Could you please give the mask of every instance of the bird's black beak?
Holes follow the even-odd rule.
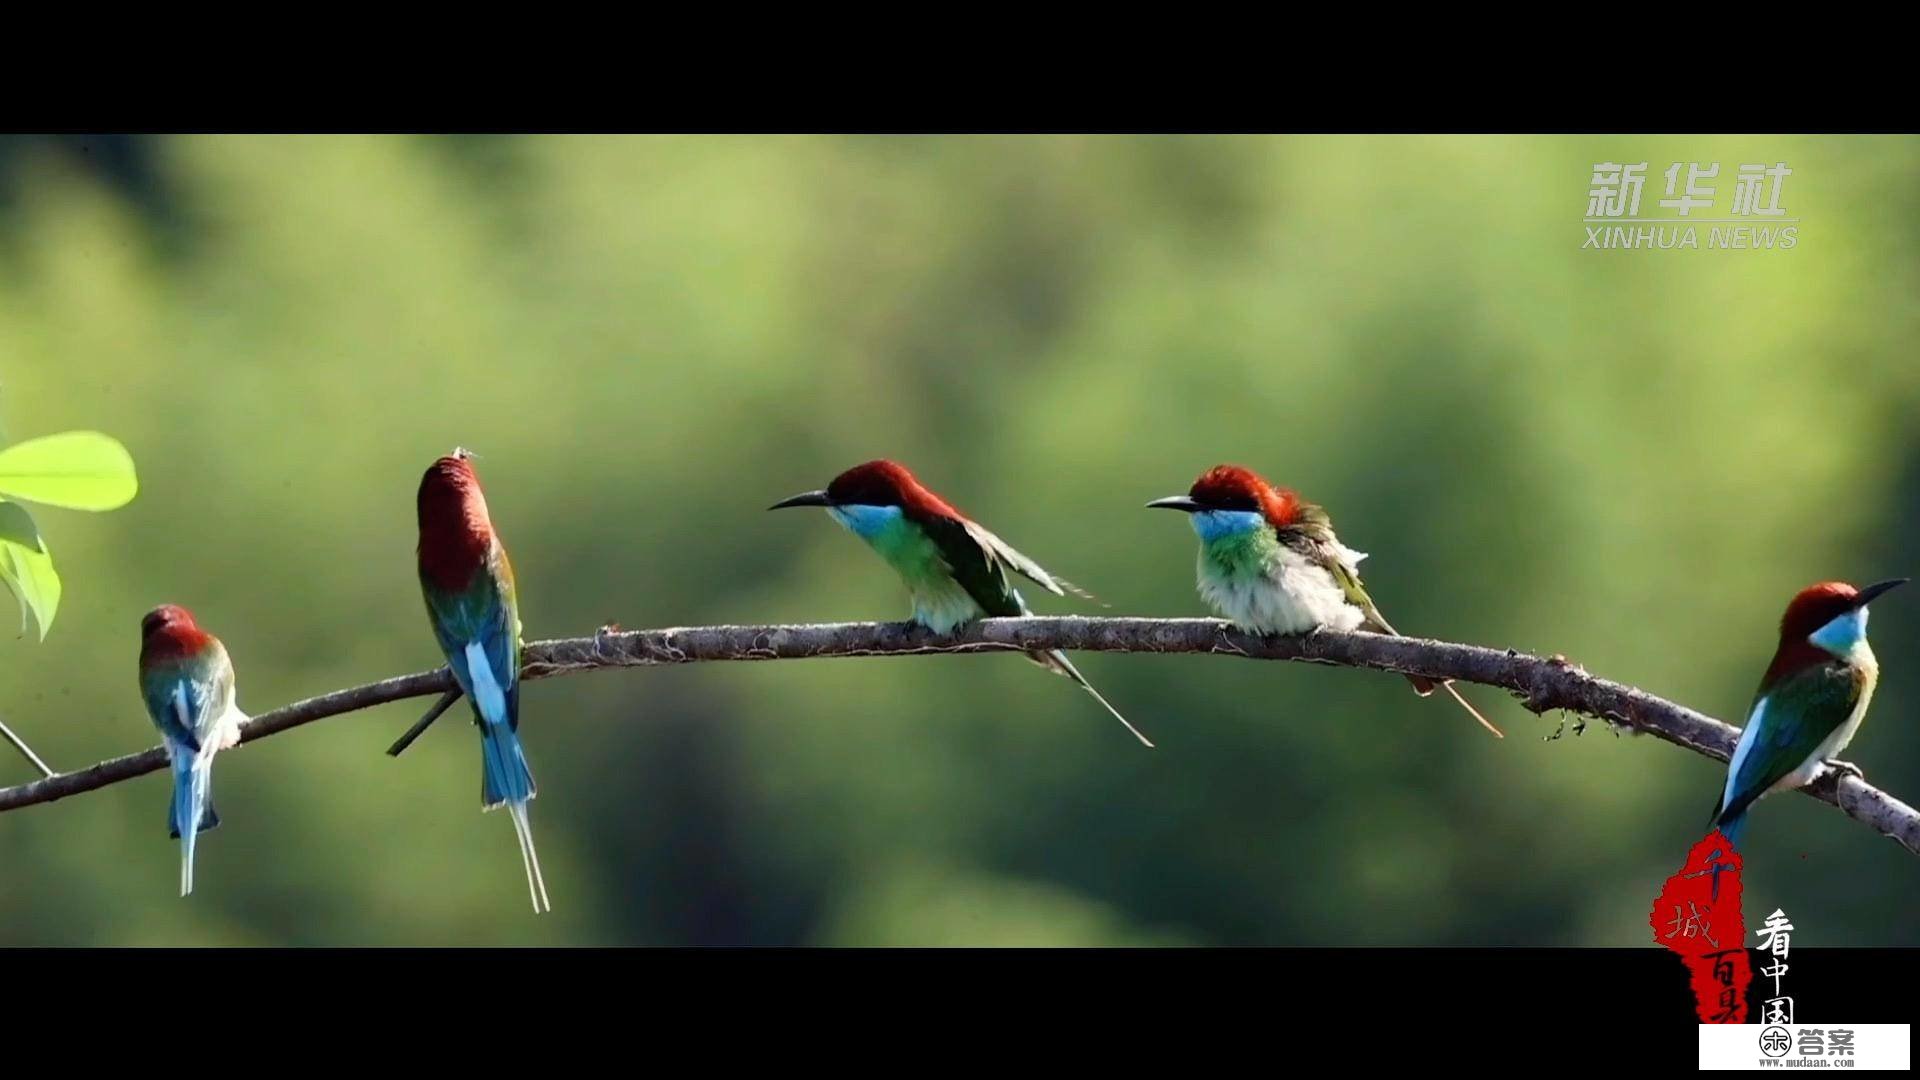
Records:
[[[1870,585],[1860,590],[1854,599],[1854,607],[1863,609],[1877,597],[1895,588],[1908,582],[1910,578],[1900,578],[1880,582]]]
[[[771,510],[795,507],[827,507],[833,505],[825,490],[817,490],[801,493],[778,502],[767,508]]]
[[[1198,512],[1206,508],[1188,496],[1182,495],[1157,499],[1146,504],[1146,508],[1157,508],[1177,510],[1190,513]]]

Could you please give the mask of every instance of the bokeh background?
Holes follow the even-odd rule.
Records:
[[[153,745],[134,685],[139,615],[159,601],[188,603],[229,644],[249,711],[437,663],[413,572],[414,490],[423,467],[457,443],[472,447],[518,573],[530,639],[625,627],[901,617],[906,599],[885,567],[823,515],[762,508],[873,456],[899,457],[966,511],[1124,613],[1194,615],[1194,538],[1183,519],[1140,508],[1219,460],[1246,463],[1328,505],[1388,615],[1406,632],[1553,653],[1731,720],[1745,711],[1787,598],[1815,579],[1871,580],[1918,570],[1920,141],[1894,138],[574,137],[14,138],[0,139],[0,413],[9,439],[94,427],[130,446],[143,488],[122,511],[38,515],[68,588],[50,639],[0,639],[0,711],[61,768]],[[0,944],[1647,944],[1648,904],[1702,830],[1724,767],[1648,738],[1566,734],[1487,688],[1472,693],[1511,736],[1495,742],[1455,710],[1376,673],[1194,656],[1085,656],[1082,670],[1161,744],[1148,753],[1074,688],[1010,656],[842,660],[611,672],[530,684],[522,727],[542,793],[533,818],[556,911],[532,917],[508,821],[478,811],[478,753],[461,709],[396,762],[381,753],[425,701],[338,717],[223,755],[215,775],[223,826],[201,843],[196,896],[179,899],[163,774],[0,816]],[[1920,945],[1920,860],[1816,801],[1783,795],[1760,804],[1751,827],[1748,918],[1784,907],[1809,943]],[[1739,162],[1789,163],[1782,203],[1802,224],[1793,251],[1581,251],[1589,173],[1599,160],[1651,161],[1642,210],[1652,215],[1668,162],[1719,161],[1722,209]],[[1920,593],[1877,604],[1872,635],[1886,671],[1871,719],[1848,756],[1892,793],[1920,797]],[[30,779],[26,765],[0,754],[0,783]],[[1097,610],[1042,596],[1043,612]]]

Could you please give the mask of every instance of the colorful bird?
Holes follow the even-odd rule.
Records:
[[[163,605],[147,613],[142,620],[142,645],[139,662],[141,693],[152,721],[159,730],[172,767],[173,783],[168,819],[169,835],[181,840],[181,896],[192,893],[197,833],[217,827],[220,821],[211,797],[211,774],[214,755],[239,743],[241,725],[249,719],[236,705],[234,668],[221,641],[199,628],[190,612],[178,605]]]
[[[482,745],[483,811],[506,805],[517,834],[535,912],[550,910],[530,825],[527,805],[537,791],[517,733],[519,707],[521,634],[512,568],[494,529],[468,450],[457,448],[427,469],[417,495],[419,533],[418,568],[429,617],[438,641],[458,685],[471,704]]]
[[[1858,767],[1832,759],[1850,743],[1867,712],[1878,677],[1878,663],[1867,641],[1868,603],[1909,579],[1882,581],[1859,590],[1844,582],[1824,582],[1802,589],[1789,604],[1781,622],[1778,647],[1762,679],[1728,769],[1727,779],[1709,823],[1737,847],[1751,804],[1770,792],[1800,787],[1810,782],[1826,763],[1859,776]]]
[[[1241,629],[1262,634],[1299,635],[1322,628],[1396,635],[1364,590],[1356,567],[1367,556],[1340,543],[1324,510],[1288,489],[1275,487],[1249,469],[1221,464],[1201,475],[1186,495],[1157,499],[1146,506],[1187,512],[1201,542],[1198,563],[1198,590],[1210,606]],[[1451,682],[1407,675],[1418,694],[1428,696],[1437,685],[1445,689],[1464,709],[1497,737],[1504,736],[1453,688]]]
[[[1091,600],[1089,594],[1052,575],[923,486],[906,467],[887,459],[857,465],[837,476],[826,489],[801,493],[768,508],[823,507],[839,523],[862,539],[899,574],[911,594],[913,621],[943,635],[976,618],[1030,615],[1031,611],[1006,574],[1012,569],[1057,596],[1069,592]],[[1093,688],[1059,649],[1027,654],[1034,663],[1066,677],[1088,692],[1148,748],[1154,745]]]

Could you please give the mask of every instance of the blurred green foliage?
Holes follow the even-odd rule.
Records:
[[[134,686],[139,615],[158,602],[186,603],[231,649],[249,711],[437,662],[412,567],[414,489],[425,465],[457,443],[476,449],[496,521],[513,554],[530,638],[598,627],[900,617],[906,600],[884,566],[821,515],[763,514],[766,504],[871,456],[892,456],[1027,553],[1129,614],[1199,614],[1186,524],[1140,507],[1223,459],[1250,465],[1328,505],[1386,614],[1405,632],[1553,653],[1731,720],[1747,706],[1787,598],[1810,581],[1909,573],[1920,483],[1917,140],[1889,138],[199,138],[92,142],[0,141],[0,371],[12,430],[110,429],[141,461],[143,497],[120,513],[42,521],[70,576],[61,634],[42,648],[0,649],[0,709],[59,768],[153,744]],[[223,755],[215,776],[224,825],[200,845],[200,890],[178,899],[163,775],[0,817],[0,943],[1647,944],[1647,906],[1705,825],[1724,767],[1646,738],[1564,737],[1483,687],[1474,695],[1511,737],[1496,742],[1453,709],[1374,673],[1201,657],[1085,656],[1081,669],[1161,745],[1146,752],[1070,685],[1009,657],[842,660],[619,672],[529,685],[522,729],[542,792],[533,816],[556,912],[530,916],[508,822],[478,811],[478,747],[463,723],[442,723],[397,762],[380,752],[426,701],[336,718]],[[1748,908],[1785,908],[1812,944],[1920,944],[1920,860],[1813,800],[1781,795],[1759,805],[1750,832]],[[1789,162],[1783,202],[1802,223],[1793,251],[1580,251],[1592,163],[1649,160],[1648,210],[1670,161],[1741,161]],[[1883,687],[1849,758],[1896,795],[1920,797],[1916,598],[1896,594],[1874,611]],[[1042,611],[1095,610],[1041,596]]]

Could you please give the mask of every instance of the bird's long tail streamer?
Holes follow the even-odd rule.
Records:
[[[1116,709],[1111,703],[1084,678],[1059,649],[1044,653],[1044,664],[1065,675],[1092,696],[1099,703],[1146,747],[1153,748],[1154,744]]]
[[[531,832],[527,803],[536,794],[536,787],[517,735],[509,725],[482,722],[481,727],[483,755],[483,808],[491,809],[504,803],[508,808],[516,831],[535,913],[548,912],[550,908]]]
[[[518,838],[535,913],[551,911],[532,835],[526,802],[511,802],[508,807]]]

